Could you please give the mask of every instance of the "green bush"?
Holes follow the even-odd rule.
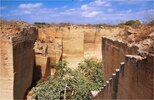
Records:
[[[100,61],[96,60],[89,59],[85,59],[84,61],[79,64],[79,69],[73,70],[67,67],[67,62],[65,61],[61,61],[57,64],[56,68],[56,72],[54,76],[53,77],[49,77],[46,81],[41,80],[33,90],[34,94],[33,93],[33,98],[38,99],[38,98],[43,99],[48,99],[53,100],[58,99],[84,100],[89,100],[91,96],[91,91],[94,90],[99,90],[102,85],[103,80],[102,75],[102,65]],[[100,75],[102,76],[99,76]]]
[[[51,22],[50,26],[51,25],[52,26],[56,26],[57,24],[55,22]]]
[[[85,59],[83,62],[79,63],[79,67],[78,67],[80,72],[86,77],[93,82],[94,85],[93,90],[99,90],[100,88],[101,86],[102,88],[103,80],[103,72],[102,68],[103,70],[102,66],[102,62],[96,59]]]
[[[44,22],[34,22],[34,25],[50,25],[48,23]]]
[[[141,24],[142,23],[138,20],[132,20],[125,22],[125,26],[126,25],[130,26],[134,28],[138,28]]]

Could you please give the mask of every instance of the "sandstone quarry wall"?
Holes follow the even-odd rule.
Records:
[[[50,59],[50,66],[52,67],[56,66],[55,65],[60,59],[62,55],[62,28],[58,27],[40,27],[42,28],[38,28],[38,37],[37,41],[35,45],[35,52],[38,53],[42,54],[43,56],[43,49],[41,50],[38,49],[38,47],[41,48],[39,47],[45,48],[43,47],[47,46],[47,53],[46,57],[47,55]]]
[[[14,72],[13,65],[13,50],[12,43],[8,40],[10,39],[0,39],[0,99],[2,100],[9,99],[13,99],[14,97],[13,88],[14,84],[13,86],[14,82],[14,74],[13,70]]]
[[[50,49],[49,51],[51,59],[51,63],[53,63],[57,61],[57,58],[55,58],[55,55],[57,55],[62,54],[62,58],[67,60],[69,62],[69,66],[73,68],[76,67],[77,67],[78,63],[85,57],[92,57],[100,59],[102,58],[101,45],[101,37],[104,36],[110,36],[110,35],[114,36],[120,33],[124,29],[117,27],[98,26],[91,26],[85,25],[87,26],[81,25],[69,25],[71,26],[55,27],[57,26],[53,27],[54,26],[39,28],[39,33],[38,40],[48,42],[52,42],[53,44],[57,44],[57,43],[62,46],[62,53],[60,53],[56,54],[56,50],[58,53],[60,49],[59,50],[55,48],[55,50],[53,49],[47,48]]]
[[[68,61],[69,64],[68,65],[69,67],[76,68],[78,63],[82,60],[80,59],[83,59],[84,53],[84,35],[82,31],[77,29],[68,27],[69,28],[65,28],[63,29],[62,38],[62,59],[66,59],[64,60]]]
[[[50,67],[50,59],[51,58],[40,55],[35,55],[35,64],[33,74],[33,83],[35,83],[41,79],[42,78],[46,78],[51,74]]]
[[[154,55],[147,55],[147,58],[143,58],[140,56],[127,55],[125,61],[125,63],[123,68],[119,73],[119,79],[118,88],[119,86],[117,93],[117,99],[123,99],[127,98],[132,99],[153,99],[153,89],[154,89],[153,85],[154,65]]]
[[[40,27],[42,28],[38,28],[38,40],[46,42],[50,42],[49,41],[52,43],[56,41],[57,42],[60,44],[63,42],[61,42],[62,34],[63,31],[61,27]]]
[[[95,97],[94,96],[94,100],[107,99],[153,99],[153,88],[154,90],[153,84],[154,64],[154,55],[149,54],[146,58],[138,55],[126,55],[125,60],[125,62],[122,62],[120,68],[121,69],[116,69],[114,73],[112,74],[112,78],[105,82],[104,87],[103,87],[101,92]]]
[[[101,44],[102,40],[101,42],[103,36],[114,36],[118,34],[123,31],[121,28],[117,27],[102,27],[104,26],[100,27],[97,26],[93,27],[89,27],[83,28],[84,36],[84,56],[87,57],[92,57],[100,59],[102,59],[102,53],[101,46],[102,42]]]
[[[2,93],[2,97],[0,97],[1,100],[1,98],[10,99],[22,99],[24,98],[27,91],[30,87],[31,86],[33,69],[34,63],[34,53],[33,46],[34,48],[34,43],[37,37],[37,31],[36,29],[31,27],[32,28],[25,28],[18,34],[19,35],[7,37],[11,39],[5,39],[5,43],[2,38],[1,43],[3,44],[1,45],[0,46],[2,46],[1,51],[2,55],[5,55],[5,57],[2,57],[0,66],[1,72],[0,76],[2,77],[0,86]],[[4,51],[5,50],[7,51]]]
[[[104,80],[106,81],[110,78],[112,77],[112,73],[114,73],[115,69],[119,68],[121,61],[122,63],[125,59],[125,55],[128,54],[137,54],[137,52],[138,48],[134,46],[130,46],[123,42],[119,40],[115,40],[111,38],[112,39],[105,37],[103,37],[102,40],[102,48],[103,64],[104,76]]]

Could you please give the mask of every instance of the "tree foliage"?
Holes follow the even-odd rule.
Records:
[[[102,62],[97,59],[85,59],[85,60],[80,63],[79,62],[79,67],[78,67],[80,72],[86,77],[93,82],[94,85],[93,90],[99,90],[103,83],[103,73],[102,68],[103,70],[102,66]]]
[[[33,98],[38,99],[38,98],[43,99],[48,99],[52,100],[59,99],[84,100],[89,100],[91,96],[91,91],[94,90],[98,90],[102,85],[103,80],[102,76],[98,76],[100,75],[104,75],[102,73],[102,65],[100,61],[89,59],[87,59],[85,60],[79,64],[79,69],[73,70],[68,67],[67,66],[67,62],[65,61],[61,61],[57,64],[56,68],[56,72],[54,76],[50,77],[48,77],[47,81],[41,80],[39,82],[35,88],[33,88],[33,93],[34,91]]]
[[[142,23],[138,20],[130,20],[126,22],[125,21],[125,25],[126,25],[130,26],[134,28],[138,28],[141,24]]]

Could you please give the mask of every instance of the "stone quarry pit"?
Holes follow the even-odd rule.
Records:
[[[31,88],[37,84],[40,79],[46,79],[49,75],[54,75],[55,71],[56,63],[61,60],[66,60],[69,64],[68,66],[73,69],[76,69],[79,62],[88,57],[91,58],[95,58],[99,59],[103,61],[103,65],[102,70],[104,73],[104,79],[105,81],[101,91],[98,92],[92,99],[96,100],[107,99],[153,99],[154,97],[153,92],[154,86],[153,82],[154,78],[154,37],[154,22],[144,25],[134,29],[129,26],[122,25],[109,26],[111,25],[77,25],[73,24],[65,25],[34,25],[19,21],[7,21],[1,20],[0,41],[0,99],[31,99]]]

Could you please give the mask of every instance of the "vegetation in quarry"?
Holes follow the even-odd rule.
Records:
[[[96,59],[86,59],[80,63],[79,64],[79,71],[86,77],[93,82],[94,85],[93,90],[99,90],[102,85],[103,81],[102,79],[103,79],[102,63],[98,60]]]
[[[123,24],[125,25],[132,26],[130,27],[137,28],[143,24],[138,20],[130,20],[128,21],[127,21]]]
[[[85,59],[83,62],[79,63],[79,68],[75,70],[69,69],[71,68],[67,67],[67,62],[65,61],[61,61],[57,64],[56,69],[57,67],[55,75],[53,76],[48,77],[47,81],[43,80],[40,80],[36,87],[33,89],[34,95],[33,93],[33,98],[37,99],[41,98],[42,99],[64,99],[83,100],[89,100],[91,97],[91,91],[95,91],[100,90],[100,89],[103,84],[103,80],[102,65],[101,61],[100,61],[96,59]]]

